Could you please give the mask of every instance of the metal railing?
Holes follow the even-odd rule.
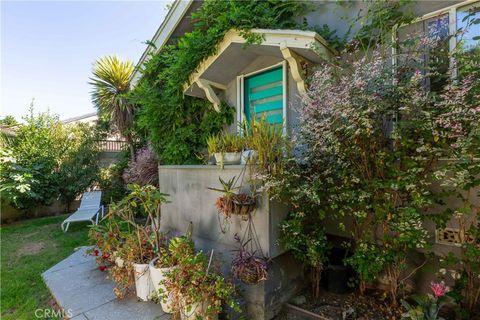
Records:
[[[108,152],[119,152],[123,150],[126,147],[127,143],[126,141],[114,140],[99,140],[97,142],[101,151]]]

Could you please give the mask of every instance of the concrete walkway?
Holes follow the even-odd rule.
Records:
[[[150,320],[154,319],[165,320],[170,319],[170,316],[162,311],[161,306],[151,302],[140,302],[134,297],[127,298],[123,300],[117,300],[113,292],[114,284],[110,280],[106,279],[107,273],[99,271],[93,256],[86,254],[88,247],[81,247],[77,251],[42,274],[44,281],[59,305],[67,314],[71,315],[71,320],[128,320],[135,319]]]

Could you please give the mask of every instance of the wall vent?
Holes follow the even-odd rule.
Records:
[[[452,245],[459,246],[461,245],[460,237],[460,233],[459,229],[453,228],[444,228],[446,229],[436,230],[436,243],[448,245]],[[467,236],[467,242],[469,243],[473,243],[475,239],[471,236]]]

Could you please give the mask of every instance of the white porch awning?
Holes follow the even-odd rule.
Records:
[[[319,35],[313,31],[288,30],[251,29],[252,33],[262,36],[262,43],[245,46],[246,40],[237,30],[229,30],[218,46],[216,53],[201,62],[196,71],[190,75],[189,81],[184,86],[184,93],[188,95],[207,99],[213,103],[214,107],[218,110],[220,102],[217,96],[218,91],[226,89],[227,84],[241,74],[241,72],[257,58],[261,56],[277,57],[288,62],[294,80],[300,93],[305,93],[305,77],[301,62],[320,63],[329,59],[336,53],[329,48],[326,41]]]

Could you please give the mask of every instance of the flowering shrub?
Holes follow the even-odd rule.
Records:
[[[396,305],[397,297],[406,281],[421,264],[408,273],[409,262],[407,258],[408,251],[414,249],[428,249],[428,234],[422,222],[427,209],[440,202],[441,193],[433,193],[431,186],[435,176],[442,170],[447,170],[440,166],[442,157],[459,156],[466,153],[470,156],[478,149],[480,111],[471,92],[474,80],[466,78],[448,85],[438,94],[431,94],[424,86],[432,72],[425,73],[417,68],[422,57],[406,51],[398,60],[397,72],[393,72],[390,62],[392,58],[375,49],[372,54],[359,59],[361,52],[355,52],[346,59],[353,60],[344,67],[324,65],[312,77],[311,85],[300,112],[301,124],[298,139],[301,144],[306,146],[300,176],[317,183],[311,184],[315,194],[307,197],[314,200],[330,215],[339,218],[339,227],[344,229],[343,219],[347,219],[354,225],[350,230],[353,241],[353,255],[346,260],[359,274],[361,292],[365,287],[365,282],[374,280],[380,273],[384,273],[388,282],[392,304]],[[446,219],[449,215],[437,215],[435,220]],[[469,175],[477,171],[465,168]]]
[[[136,152],[135,159],[130,162],[127,169],[124,170],[123,177],[124,181],[128,184],[138,184],[143,186],[148,184],[158,186],[158,162],[156,156],[148,147],[144,147]]]

